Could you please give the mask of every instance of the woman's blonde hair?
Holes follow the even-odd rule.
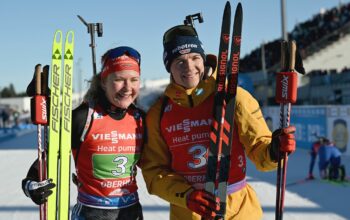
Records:
[[[87,103],[89,103],[91,100],[93,103],[97,103],[99,98],[104,92],[103,88],[101,86],[101,79],[100,74],[95,74],[88,83],[90,83],[90,86],[88,90],[84,96],[83,101]]]

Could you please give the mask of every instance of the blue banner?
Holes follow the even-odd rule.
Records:
[[[297,148],[302,148],[309,149],[314,141],[316,140],[316,135],[321,136],[327,136],[327,115],[326,107],[317,107],[293,106],[291,113],[291,125],[296,126],[296,133],[295,135],[297,143]]]

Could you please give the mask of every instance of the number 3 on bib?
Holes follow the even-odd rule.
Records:
[[[192,169],[199,169],[206,165],[207,163],[207,158],[205,157],[207,152],[207,148],[205,146],[201,145],[195,145],[189,149],[189,154],[192,154],[194,159],[193,162],[188,162],[188,167]]]

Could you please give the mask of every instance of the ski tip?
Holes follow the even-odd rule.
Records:
[[[241,2],[239,2],[236,8],[236,15],[238,13],[242,14],[243,12],[242,6]]]
[[[71,30],[67,32],[66,37],[66,43],[73,44],[74,42],[74,31]]]
[[[223,14],[223,20],[228,19],[230,20],[231,16],[231,6],[229,1],[227,1],[225,5],[225,6]],[[228,18],[225,18],[226,17]]]
[[[228,10],[232,9],[231,8],[230,2],[228,0],[225,5],[225,11]]]
[[[61,44],[62,42],[62,31],[60,30],[56,30],[54,36],[54,42],[58,44]]]
[[[74,35],[74,30],[70,30],[67,32],[67,36],[70,35]]]

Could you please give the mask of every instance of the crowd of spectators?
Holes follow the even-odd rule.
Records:
[[[350,83],[350,69],[348,68],[344,68],[339,73],[336,69],[322,70],[313,70],[308,73],[305,77],[309,77],[309,85],[312,86],[318,86],[334,84]]]
[[[19,126],[19,124],[26,124],[30,123],[30,115],[28,111],[18,112],[15,108],[11,108],[7,106],[5,107],[1,107],[0,105],[0,130],[5,129],[5,130],[9,128],[15,128]]]
[[[350,68],[346,67],[345,67],[339,72],[335,69],[324,70],[318,69],[320,70],[313,70],[308,73],[308,76],[311,77],[316,76],[320,76],[336,74],[341,74],[346,73],[346,74],[350,73]]]
[[[311,19],[296,25],[292,31],[288,34],[288,38],[296,41],[302,57],[304,58],[316,51],[315,48],[323,47],[338,39],[344,34],[344,31],[350,31],[350,3],[346,4],[342,4],[337,7],[319,13]],[[280,39],[278,39],[273,41],[269,42],[264,45],[265,57],[265,66],[267,70],[275,71],[280,61]],[[261,49],[257,48],[248,55],[243,58],[240,63],[240,72],[253,72],[262,70]]]

